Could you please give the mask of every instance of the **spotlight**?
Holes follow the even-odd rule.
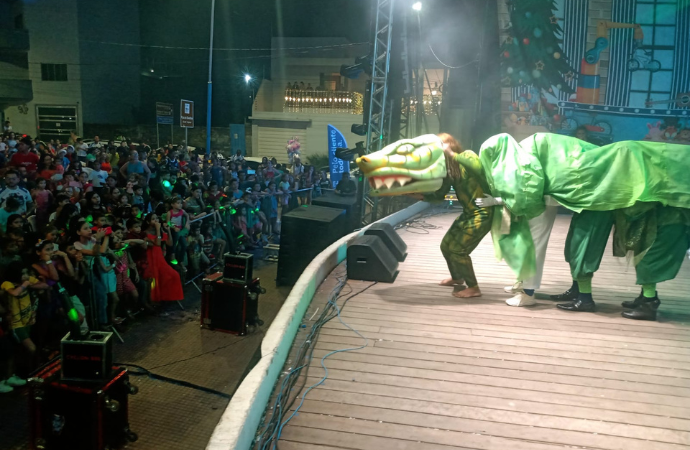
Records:
[[[436,91],[435,89],[431,91],[431,93],[433,96],[437,95],[437,89]]]
[[[366,124],[353,124],[351,127],[351,132],[354,134],[361,136],[365,136],[367,133],[368,125]]]
[[[245,74],[244,77],[245,82],[248,83],[252,80],[252,78],[249,74]]]
[[[360,157],[365,155],[364,141],[356,142],[356,146],[354,149],[342,148],[337,148],[335,152],[335,157],[342,160],[347,161],[352,161],[358,156]]]
[[[412,9],[416,11],[421,11],[422,7],[422,3],[418,1],[419,2],[415,2],[412,6]]]

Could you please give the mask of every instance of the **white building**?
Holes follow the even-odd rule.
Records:
[[[255,99],[250,119],[252,123],[252,156],[273,157],[283,163],[287,161],[286,145],[289,139],[298,137],[301,144],[301,153],[304,161],[310,155],[328,155],[327,125],[331,124],[340,130],[346,138],[349,147],[353,148],[356,142],[365,140],[364,136],[355,135],[350,131],[352,124],[363,123],[362,108],[363,94],[369,77],[363,72],[358,79],[348,79],[340,75],[340,65],[353,65],[355,57],[365,56],[369,46],[352,44],[343,38],[274,38],[272,42],[271,80],[263,80]],[[287,89],[288,82],[292,86],[303,83],[304,89]]]
[[[0,0],[0,111],[6,120],[11,120],[14,130],[39,137],[44,140],[54,139],[67,140],[72,132],[81,135],[84,123],[126,123],[131,121],[132,107],[139,106],[139,48],[112,44],[114,43],[139,43],[138,1],[120,0],[37,0],[30,2],[18,0]]]

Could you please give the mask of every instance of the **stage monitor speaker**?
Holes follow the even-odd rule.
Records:
[[[312,260],[327,247],[344,235],[347,226],[345,210],[312,205],[303,205],[282,216],[281,221],[281,233],[276,285],[293,285]]]
[[[358,196],[342,196],[333,192],[328,192],[323,195],[312,200],[312,205],[340,209],[344,209],[346,212],[346,225],[345,234],[350,233],[361,226],[360,215],[360,210],[358,200]]]
[[[406,259],[407,253],[407,246],[406,244],[390,224],[384,223],[375,223],[365,230],[365,235],[372,235],[380,237],[385,245],[387,246],[398,262],[402,262]]]
[[[353,280],[374,281],[392,283],[398,275],[398,262],[395,257],[384,243],[380,237],[375,235],[364,235],[357,238],[348,246],[347,253],[347,278]]]

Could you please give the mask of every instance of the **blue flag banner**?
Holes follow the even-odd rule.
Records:
[[[328,148],[329,160],[330,180],[334,189],[341,179],[344,172],[350,172],[350,166],[349,161],[344,161],[335,157],[336,148],[347,148],[347,143],[342,133],[335,127],[329,124],[328,127]]]

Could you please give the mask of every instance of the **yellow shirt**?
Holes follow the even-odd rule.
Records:
[[[24,290],[24,291],[19,298],[8,293],[20,286],[5,280],[0,287],[4,291],[6,291],[9,299],[9,305],[11,316],[10,329],[15,329],[24,327],[35,324],[36,306],[38,305],[32,305],[31,299],[28,290]],[[29,280],[32,285],[37,283],[40,281],[34,277],[30,277]]]

